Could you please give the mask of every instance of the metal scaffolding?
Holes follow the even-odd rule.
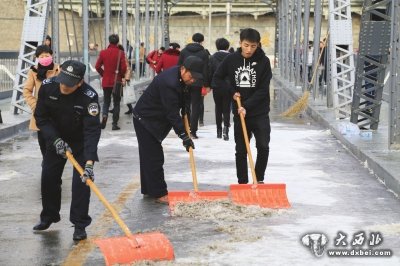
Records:
[[[354,82],[354,68],[353,45],[352,27],[351,6],[350,0],[329,0],[329,28],[330,32],[329,43],[330,67],[330,83],[333,95],[333,105],[336,117],[340,119],[346,118],[350,116]]]
[[[359,42],[359,51],[357,63],[356,77],[354,90],[354,94],[352,106],[351,121],[356,124],[362,129],[371,129],[375,130],[378,128],[383,92],[385,75],[388,64],[388,53],[390,45],[391,25],[391,0],[383,0],[379,1],[373,0],[364,0]]]
[[[45,0],[27,0],[27,6],[24,18],[24,22],[21,40],[20,52],[19,52],[16,76],[14,82],[11,106],[15,115],[20,111],[31,112],[30,108],[26,105],[22,94],[24,82],[27,77],[27,74],[31,66],[35,65],[34,56],[37,45],[43,42],[47,32],[47,21],[48,17],[49,1]]]

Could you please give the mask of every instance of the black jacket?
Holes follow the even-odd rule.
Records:
[[[210,80],[208,76],[209,72],[208,68],[209,62],[209,52],[206,50],[204,48],[201,44],[197,43],[189,43],[181,52],[179,58],[178,65],[182,65],[185,59],[190,56],[196,56],[203,60],[204,66],[203,71],[204,81],[202,85],[198,84],[194,85],[191,86],[193,87],[201,87],[201,86],[208,87],[210,86]]]
[[[39,93],[37,104],[34,115],[38,127],[42,133],[48,145],[52,145],[57,138],[61,138],[73,148],[74,144],[82,143],[83,147],[84,159],[98,161],[97,148],[101,133],[100,121],[99,117],[100,109],[98,101],[98,95],[94,89],[85,83],[70,95],[61,94],[59,87],[61,85],[55,81],[55,78],[43,80]]]
[[[185,132],[184,126],[180,112],[187,109],[190,102],[190,94],[180,76],[180,66],[175,66],[162,72],[155,77],[139,99],[133,111],[134,118],[139,120],[142,124],[155,138],[161,142],[168,134],[172,127],[178,136],[179,135]]]
[[[251,117],[266,114],[268,114],[270,110],[270,98],[269,87],[272,76],[270,61],[261,48],[258,48],[250,59],[245,59],[241,54],[241,49],[227,56],[219,66],[213,77],[212,87],[230,92],[231,96],[236,92],[240,92],[242,105],[246,110],[246,117]],[[232,111],[234,115],[237,115],[237,106],[235,102]],[[229,78],[229,83],[224,79]]]
[[[218,51],[211,56],[209,62],[209,75],[210,79],[211,87],[213,90],[213,94],[223,94],[223,95],[227,94],[227,91],[225,90],[218,90],[216,87],[215,90],[212,86],[213,84],[212,82],[213,76],[216,71],[218,68],[218,67],[225,58],[225,57],[229,55],[230,53],[226,51]],[[229,80],[227,77],[224,81],[229,82]]]

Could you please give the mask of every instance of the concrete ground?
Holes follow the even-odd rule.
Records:
[[[205,203],[179,206],[173,214],[167,206],[140,195],[139,166],[137,143],[130,116],[122,115],[120,131],[110,131],[111,121],[103,132],[99,146],[100,162],[95,165],[96,184],[109,201],[119,210],[122,218],[134,233],[158,230],[166,235],[174,247],[175,260],[170,262],[138,263],[144,265],[351,265],[400,265],[400,210],[399,199],[385,187],[367,165],[356,157],[327,129],[304,114],[290,119],[278,115],[292,103],[292,99],[278,83],[272,87],[271,115],[272,127],[269,162],[266,177],[267,183],[286,183],[287,195],[292,207],[287,210],[273,210],[233,205],[229,202]],[[0,265],[104,265],[102,254],[93,243],[93,239],[124,235],[93,193],[89,212],[94,221],[87,229],[89,239],[76,244],[72,239],[73,228],[68,220],[70,200],[71,178],[71,166],[67,166],[63,177],[62,220],[45,231],[37,233],[32,231],[41,211],[40,188],[40,170],[41,158],[35,135],[26,131],[0,142]],[[224,141],[216,138],[212,96],[208,95],[206,99],[205,126],[200,128],[194,151],[200,188],[205,191],[218,190],[228,191],[230,184],[236,183],[233,132],[230,132],[230,141]],[[165,174],[169,190],[192,190],[188,153],[172,131],[163,144],[165,155]],[[302,238],[308,234],[324,234],[327,239],[323,256],[317,257],[303,244]],[[391,256],[332,257],[327,254],[334,249],[344,251],[373,252],[383,250],[391,252]],[[253,158],[257,157],[252,140]]]

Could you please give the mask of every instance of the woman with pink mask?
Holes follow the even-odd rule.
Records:
[[[44,80],[52,77],[58,75],[60,70],[59,65],[54,63],[52,56],[53,53],[50,47],[46,45],[41,45],[36,48],[35,54],[37,61],[37,65],[31,67],[28,73],[26,83],[24,84],[23,93],[25,100],[31,109],[33,114],[35,110],[38,96],[38,93],[42,83]],[[46,147],[45,141],[36,125],[36,122],[33,116],[30,121],[29,129],[38,132],[38,140],[41,152],[43,157],[45,155]]]

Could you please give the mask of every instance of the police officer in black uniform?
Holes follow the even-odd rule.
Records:
[[[72,183],[72,198],[70,212],[70,220],[75,226],[73,239],[79,241],[87,238],[85,229],[91,222],[91,218],[88,214],[90,197],[90,188],[85,184],[88,178],[94,180],[93,167],[94,161],[98,161],[97,148],[101,132],[99,110],[98,96],[94,89],[84,82],[83,78],[87,67],[79,61],[69,60],[62,64],[60,74],[53,78],[44,80],[39,93],[37,105],[34,115],[38,126],[46,141],[46,153],[43,160],[41,181],[42,203],[43,208],[40,217],[40,221],[32,230],[46,230],[51,224],[60,221],[61,193],[62,175],[66,161],[66,150],[72,152],[75,158],[84,169],[83,177],[74,168]]]
[[[164,177],[164,172],[163,168],[164,160],[164,156],[162,146],[162,142],[166,137],[171,129],[173,128],[176,134],[182,139],[184,147],[189,151],[189,147],[194,148],[194,144],[186,132],[184,126],[181,115],[187,113],[190,107],[190,92],[187,85],[191,85],[195,82],[202,82],[203,76],[203,63],[200,58],[193,56],[188,56],[181,66],[176,66],[169,69],[156,76],[140,98],[133,111],[133,121],[139,147],[140,165],[141,189],[142,194],[155,198],[160,202],[168,202],[167,193],[167,187]]]

